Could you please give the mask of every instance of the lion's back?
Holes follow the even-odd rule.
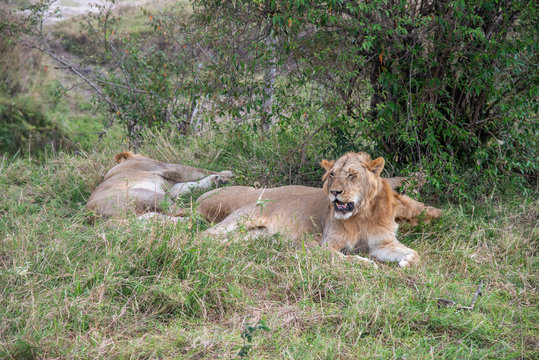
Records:
[[[317,226],[322,226],[327,210],[327,199],[323,189],[296,185],[291,185],[274,188],[264,188],[258,189],[246,186],[234,186],[226,188],[216,189],[204,194],[197,199],[199,213],[207,220],[215,222],[220,222],[236,210],[255,204],[260,207],[260,211],[254,211],[252,216],[275,230],[270,232],[290,232],[292,228],[300,232],[311,232]]]

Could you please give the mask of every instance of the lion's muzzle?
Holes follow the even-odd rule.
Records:
[[[339,213],[345,214],[349,212],[353,211],[354,207],[354,202],[350,202],[346,203],[335,199],[334,202],[333,201],[335,211]]]

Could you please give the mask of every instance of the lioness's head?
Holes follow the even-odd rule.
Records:
[[[341,220],[346,220],[357,214],[363,207],[367,206],[380,190],[383,185],[380,175],[385,163],[384,159],[380,157],[374,160],[367,154],[362,152],[358,153],[349,152],[344,155],[335,161],[331,161],[323,160],[320,165],[327,171],[323,177],[325,190],[328,194],[330,200],[334,207],[335,213],[335,218]]]

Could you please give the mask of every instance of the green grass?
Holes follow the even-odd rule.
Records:
[[[442,220],[417,227],[402,225],[399,238],[422,255],[420,266],[403,270],[392,264],[380,264],[378,271],[336,258],[313,243],[294,244],[282,236],[225,243],[199,235],[206,226],[196,215],[182,224],[140,223],[131,218],[91,222],[84,206],[90,193],[113,162],[113,153],[124,149],[106,141],[83,155],[54,154],[40,164],[27,159],[0,158],[0,281],[0,358],[14,359],[39,358],[145,358],[234,359],[244,344],[241,335],[245,327],[263,320],[270,330],[254,332],[249,357],[264,359],[327,359],[392,358],[424,359],[537,358],[539,339],[537,234],[538,206],[537,197],[520,198],[516,196],[460,206],[446,205]],[[163,141],[160,146],[148,146],[146,152],[165,160],[204,164],[219,170],[213,152],[200,159],[192,148],[177,149]],[[473,311],[437,307],[436,298],[446,298],[468,306],[481,279],[485,285]]]

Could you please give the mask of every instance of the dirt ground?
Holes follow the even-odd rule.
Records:
[[[116,5],[111,4],[105,0],[60,0],[52,4],[51,9],[52,11],[51,16],[46,19],[46,24],[53,24],[64,20],[73,17],[90,12],[98,12],[98,7],[103,5],[112,6],[139,6],[152,2],[150,1],[140,1],[126,0],[118,1]],[[60,12],[54,14],[57,8]]]

